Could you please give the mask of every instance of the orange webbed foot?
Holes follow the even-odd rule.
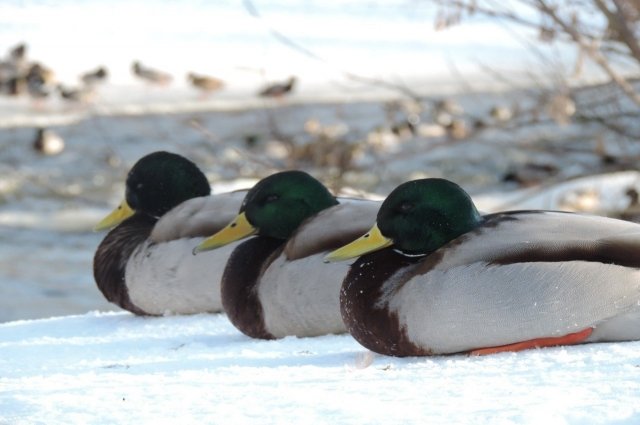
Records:
[[[550,337],[534,339],[495,347],[490,347],[471,350],[469,354],[478,356],[506,352],[516,352],[528,349],[535,348],[549,347],[563,345],[571,345],[581,343],[589,337],[593,331],[593,328],[586,328],[584,330],[558,337]]]

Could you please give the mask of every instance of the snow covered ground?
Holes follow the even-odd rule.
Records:
[[[223,315],[200,315],[188,317],[141,318],[125,313],[89,313],[85,315],[0,324],[0,424],[92,424],[143,423],[166,424],[239,423],[398,424],[402,423],[443,424],[554,424],[638,423],[640,419],[640,342],[562,347],[480,357],[460,356],[398,359],[371,354],[347,335],[262,341],[252,340],[236,331]]]

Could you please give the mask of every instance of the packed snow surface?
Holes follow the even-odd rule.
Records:
[[[273,341],[252,340],[236,331],[224,315],[143,318],[124,313],[89,313],[85,315],[0,324],[0,424],[4,424],[225,423],[293,423],[362,424],[369,423],[490,424],[638,423],[640,419],[640,342],[572,346],[477,357],[463,355],[425,358],[393,358],[370,353],[348,335],[334,335],[312,338],[289,338]]]

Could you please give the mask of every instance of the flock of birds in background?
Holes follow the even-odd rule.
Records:
[[[86,104],[91,102],[95,99],[97,86],[106,82],[109,77],[109,71],[103,65],[79,75],[80,84],[76,86],[67,86],[58,82],[54,71],[40,62],[29,60],[27,53],[29,48],[26,43],[21,43],[9,49],[5,59],[0,61],[0,95],[15,97],[27,96],[32,99],[36,107],[56,92],[65,101],[80,104]],[[134,61],[131,66],[131,72],[138,79],[148,84],[159,86],[168,86],[173,80],[173,76],[169,73],[146,66],[138,61]],[[35,150],[45,155],[56,155],[64,150],[64,141],[51,130],[38,128],[33,146]],[[188,82],[205,96],[209,95],[224,88],[225,84],[222,80],[211,76],[189,72],[186,77]],[[259,97],[276,98],[281,98],[293,91],[296,81],[296,77],[292,76],[286,81],[269,85],[263,88],[257,93]]]
[[[87,102],[93,99],[97,85],[105,82],[110,77],[107,67],[101,66],[93,70],[82,73],[79,77],[81,84],[75,87],[66,86],[56,82],[55,72],[50,68],[37,61],[30,61],[27,57],[28,46],[24,43],[20,43],[10,49],[6,59],[0,62],[0,93],[5,95],[14,96],[28,95],[35,100],[47,98],[54,92],[58,93],[62,99],[78,102]],[[133,61],[130,72],[137,78],[147,83],[159,86],[168,86],[173,80],[173,76],[169,73],[148,67],[137,61]],[[186,77],[188,82],[195,88],[206,94],[221,90],[225,85],[224,81],[211,76],[189,72]],[[259,91],[258,95],[262,97],[281,97],[291,92],[295,86],[296,78],[292,76],[286,81],[270,85]]]
[[[377,127],[366,137],[366,143],[374,149],[416,137],[425,138],[442,137],[446,140],[458,140],[467,139],[489,127],[501,127],[528,112],[535,121],[543,113],[561,125],[569,123],[576,112],[575,101],[565,93],[552,93],[541,97],[531,111],[521,111],[517,103],[510,105],[496,104],[484,115],[468,114],[453,98],[431,99],[406,99],[389,101],[384,104],[388,126]],[[23,42],[9,49],[4,59],[0,58],[0,95],[32,99],[34,109],[40,107],[45,99],[57,94],[61,100],[71,105],[86,106],[97,97],[96,88],[108,80],[110,72],[103,65],[79,75],[79,85],[64,85],[57,81],[54,71],[40,62],[31,60],[27,56],[28,46]],[[345,125],[323,126],[313,117],[305,123],[304,130],[313,137],[309,143],[287,145],[289,158],[294,161],[305,161],[319,167],[337,167],[342,170],[348,169],[360,145],[359,143],[345,143]],[[502,181],[516,183],[521,186],[536,184],[557,172],[557,166],[533,163],[506,172]],[[64,140],[50,129],[36,128],[32,147],[38,153],[44,155],[57,155],[65,149]],[[138,80],[152,86],[167,87],[175,78],[169,73],[146,66],[135,60],[131,66],[131,73]],[[212,76],[190,72],[185,76],[190,85],[205,97],[224,88],[226,82]],[[293,75],[287,80],[261,88],[256,94],[260,97],[282,99],[294,90],[297,80]],[[251,135],[245,140],[250,147],[254,146],[258,136]]]

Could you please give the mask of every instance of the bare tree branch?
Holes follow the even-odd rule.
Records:
[[[616,7],[616,12],[614,13],[616,26],[620,38],[628,47],[635,59],[640,62],[640,46],[637,41],[635,35],[629,26],[624,11],[624,6],[620,0],[612,0]],[[602,0],[594,0],[599,2]]]
[[[576,28],[572,25],[559,17],[555,9],[548,4],[545,0],[536,0],[539,10],[549,17],[566,33],[572,38],[574,42],[588,54],[590,58],[604,70],[610,78],[618,84],[626,95],[636,104],[640,106],[640,96],[635,90],[632,85],[611,66],[607,59],[594,44],[588,43]]]
[[[481,13],[486,16],[495,17],[508,20],[535,29],[539,28],[539,23],[522,18],[522,17],[514,12],[501,8],[484,7],[476,2],[474,1],[471,2],[463,0],[434,0],[436,4],[447,7],[458,8],[458,9],[472,13]]]

